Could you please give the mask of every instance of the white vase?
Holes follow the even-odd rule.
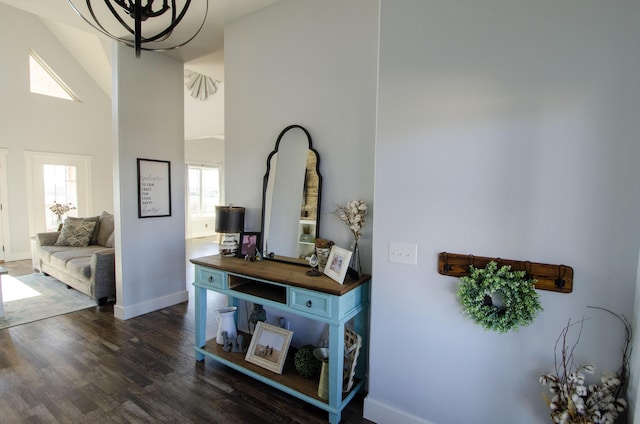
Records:
[[[235,313],[238,307],[224,307],[216,310],[218,317],[218,328],[216,338],[216,343],[220,345],[224,345],[224,338],[222,333],[226,331],[228,338],[237,338],[237,331],[235,321]]]

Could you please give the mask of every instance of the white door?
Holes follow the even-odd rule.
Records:
[[[5,232],[8,231],[7,213],[8,209],[7,198],[7,182],[6,167],[7,149],[0,149],[0,261],[4,263],[5,257],[5,251],[9,249],[5,244],[5,240],[9,240],[8,236],[5,236]]]
[[[71,203],[74,209],[65,216],[87,216],[92,210],[91,181],[91,164],[92,158],[88,156],[34,152],[25,152],[25,156],[27,168],[27,182],[30,231],[32,236],[39,232],[55,229],[55,220],[50,209],[53,203],[66,204]]]
[[[221,188],[221,170],[219,166],[213,165],[200,165],[188,164],[187,167],[187,212],[186,216],[187,222],[187,238],[191,238],[211,236],[215,234],[215,206],[220,204],[221,198],[220,194]]]

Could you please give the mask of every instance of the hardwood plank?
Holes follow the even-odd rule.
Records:
[[[81,311],[56,320],[56,324],[35,323],[4,330],[14,342],[14,349],[3,348],[7,366],[0,371],[0,399],[10,391],[21,398],[18,414],[4,414],[6,407],[16,411],[16,401],[0,402],[0,415],[10,418],[4,422],[51,422],[51,416],[58,422],[226,422],[319,423],[326,422],[327,414],[212,361],[197,363],[193,354],[191,338],[178,331],[171,337],[172,327],[184,329],[184,317],[177,320],[166,319],[177,311],[188,313],[184,307],[172,307],[171,314],[157,313],[124,322],[115,321],[108,313],[91,310]],[[356,420],[347,419],[348,409],[358,408],[358,402],[345,411],[345,422],[365,422],[358,411]],[[49,330],[61,339],[56,343],[48,339]],[[108,339],[108,346],[91,332],[99,334]],[[75,336],[64,334],[75,330]]]
[[[221,423],[319,424],[328,422],[327,413],[209,359],[198,363],[193,350],[194,336],[193,304],[188,302],[125,321],[116,320],[113,315],[113,304],[91,308],[61,316],[0,330],[0,420],[3,424],[24,423]],[[362,397],[358,396],[344,409],[342,423],[371,423],[362,417]],[[30,260],[17,267],[10,263],[2,264],[10,272],[32,273]],[[185,285],[193,298],[192,280],[187,275]],[[225,299],[210,300],[212,312]]]

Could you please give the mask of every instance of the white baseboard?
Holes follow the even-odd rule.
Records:
[[[372,400],[369,394],[364,401],[363,415],[365,419],[378,423],[417,424],[436,424],[393,407],[389,405],[373,399]]]
[[[7,262],[22,260],[31,259],[31,253],[29,252],[16,252],[18,253],[5,252],[5,256],[4,261]]]
[[[188,301],[188,290],[177,292],[169,295],[157,298],[144,302],[124,307],[117,304],[114,307],[114,316],[119,319],[125,320],[174,305]]]

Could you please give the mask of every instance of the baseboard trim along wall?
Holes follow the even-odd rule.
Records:
[[[114,316],[118,319],[125,320],[171,306],[188,301],[188,293],[187,289],[182,291],[137,304],[125,307],[116,304],[114,307]]]
[[[436,424],[388,405],[373,399],[372,400],[370,395],[365,398],[364,403],[363,414],[364,418],[377,423],[384,423],[419,424]]]

